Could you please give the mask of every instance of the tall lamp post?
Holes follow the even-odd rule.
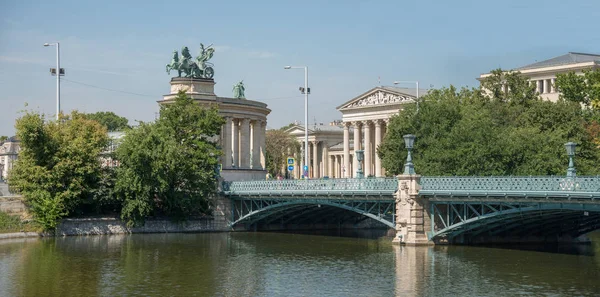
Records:
[[[56,115],[56,119],[59,120],[60,110],[60,77],[61,73],[60,62],[60,47],[59,42],[55,42],[57,43],[45,43],[44,45],[45,47],[52,46],[56,46],[56,63],[57,65],[55,71],[56,79],[57,77],[56,84]],[[52,68],[51,71],[52,73]]]
[[[304,157],[303,155],[304,162],[302,170],[304,171],[304,168],[307,168],[306,172],[302,174],[305,175],[305,178],[308,178],[309,166],[309,160],[307,159],[308,153],[308,95],[309,91],[308,84],[308,70],[306,66],[285,66],[284,69],[304,69],[305,74],[305,78],[304,89],[301,89],[305,96],[305,136]]]
[[[394,85],[400,84],[403,83],[409,83],[416,84],[416,97],[417,109],[417,113],[419,110],[419,82],[417,81],[393,81]]]

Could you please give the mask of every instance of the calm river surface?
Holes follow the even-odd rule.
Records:
[[[455,296],[600,296],[600,235],[594,235],[594,245],[577,248],[560,248],[561,251],[580,254],[556,254],[557,247],[545,252],[493,248],[448,246],[419,248],[392,246],[389,238],[374,239],[277,233],[208,233],[204,234],[162,234],[6,240],[0,241],[0,296]]]

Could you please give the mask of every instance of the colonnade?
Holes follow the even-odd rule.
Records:
[[[259,169],[261,170],[265,168],[265,139],[266,121],[254,119],[229,117],[226,115],[221,138],[222,140],[222,148],[224,153],[222,165],[224,169]]]
[[[328,173],[330,172],[329,153],[329,144],[323,141],[309,141],[307,158],[311,164],[305,164],[309,166],[309,174],[308,172],[310,178],[320,178],[326,176],[332,176]],[[301,150],[300,155],[295,155],[296,163],[294,170],[294,176],[298,177],[302,176],[302,166],[304,163],[304,153],[305,142],[300,140]]]
[[[356,170],[358,167],[358,158],[350,158],[350,137],[349,128],[353,127],[353,153],[358,150],[364,150],[364,159],[362,168],[365,176],[374,176],[378,177],[386,175],[382,166],[381,161],[377,155],[376,150],[382,142],[389,119],[375,119],[373,120],[367,120],[348,122],[344,122],[344,149],[343,156],[344,168],[351,168],[354,170],[345,170],[345,178],[356,177]]]

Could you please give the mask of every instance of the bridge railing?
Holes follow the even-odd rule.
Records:
[[[600,192],[600,176],[580,176],[576,177],[554,176],[502,176],[480,177],[440,177],[422,177],[420,181],[421,190],[418,192],[423,195],[470,195],[485,194],[492,195],[513,194],[534,195],[543,196],[549,193],[564,193],[566,196],[575,194],[584,196],[588,193],[596,195]]]
[[[224,182],[222,186],[222,190],[224,194],[237,196],[244,195],[278,196],[285,195],[310,196],[319,195],[391,195],[398,189],[398,180],[395,178],[364,178],[362,179],[307,179],[285,180],[251,181],[238,181]]]

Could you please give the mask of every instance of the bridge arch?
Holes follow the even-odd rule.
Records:
[[[238,200],[236,208],[237,215],[229,227],[234,227],[240,224],[245,224],[252,225],[264,220],[268,222],[274,221],[278,218],[289,220],[317,211],[318,208],[325,207],[331,207],[351,212],[376,221],[390,228],[395,228],[395,221],[394,219],[395,207],[394,201],[353,201],[329,199],[299,199],[279,200],[267,199],[263,200],[258,203],[256,199],[251,200]],[[247,207],[249,203],[252,207]]]
[[[479,202],[449,203],[434,203],[431,208],[432,230],[429,235],[430,239],[437,242],[458,243],[473,243],[523,241],[571,240],[589,232],[600,229],[600,205],[594,204],[586,204],[566,201],[562,203],[485,203]]]

